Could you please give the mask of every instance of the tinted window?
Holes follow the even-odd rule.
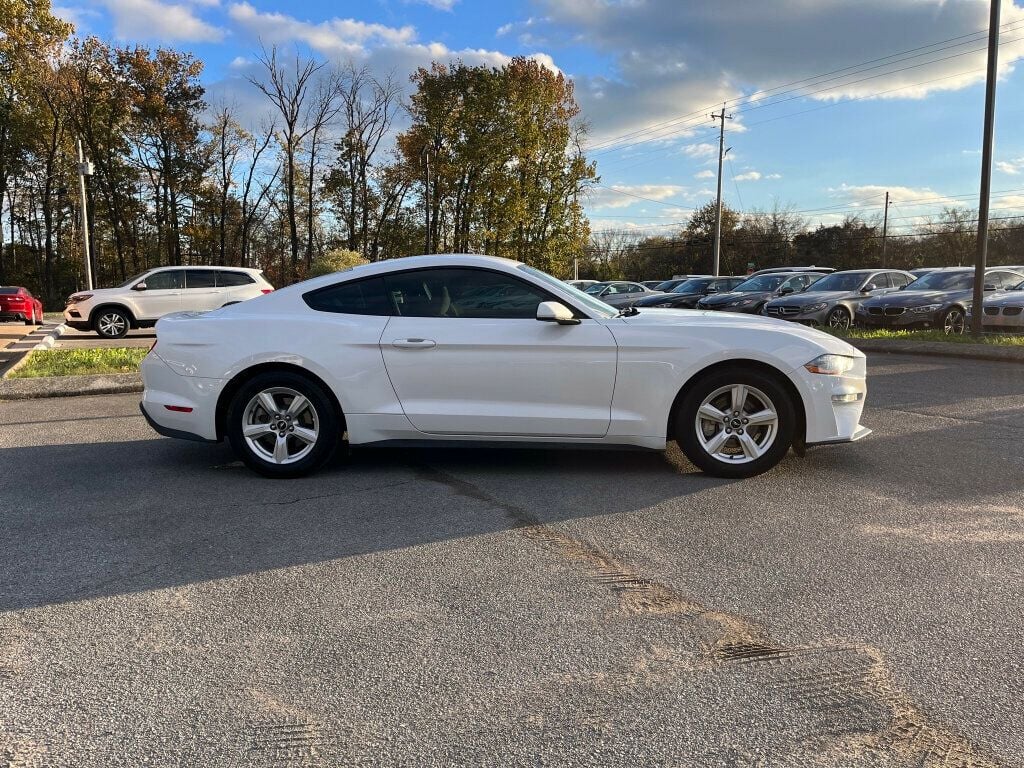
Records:
[[[737,286],[735,290],[742,292],[756,292],[773,291],[781,285],[784,278],[780,276],[767,274],[748,279]]]
[[[593,298],[582,291],[578,291],[570,286],[568,288],[555,278],[541,271],[521,263],[517,269],[531,275],[538,280],[570,294],[578,304],[582,304],[592,313],[605,317],[611,317],[615,316],[615,311],[602,301]]]
[[[966,290],[972,288],[974,275],[973,271],[956,271],[954,272],[931,272],[918,279],[914,284],[914,290]]]
[[[392,314],[385,290],[384,281],[380,278],[361,280],[342,283],[308,293],[303,296],[305,302],[313,309],[318,311],[347,314],[387,316]]]
[[[682,282],[673,288],[672,292],[681,294],[698,293],[703,291],[711,281],[704,279],[691,279]]]
[[[396,314],[408,317],[437,317],[535,319],[538,304],[550,298],[543,292],[511,276],[485,270],[461,269],[429,269],[390,275],[385,278],[388,294],[394,305]]]
[[[148,290],[157,290],[180,289],[184,287],[184,270],[167,270],[165,271],[155,272],[146,276],[145,281]]]
[[[815,291],[836,291],[849,292],[856,291],[864,282],[867,275],[864,273],[836,273],[825,277],[815,283],[814,288]],[[888,287],[879,281],[875,286],[882,287]]]
[[[216,284],[214,270],[189,270],[185,272],[187,289],[204,289],[214,288]]]
[[[991,273],[986,276],[986,283],[994,284],[999,288],[1012,288],[1020,282],[1019,276],[1009,272],[1000,271]]]
[[[249,274],[241,272],[222,270],[217,272],[217,287],[234,287],[252,284],[254,280]]]
[[[0,294],[5,295],[14,295],[19,293],[20,288],[16,287],[0,287]]]

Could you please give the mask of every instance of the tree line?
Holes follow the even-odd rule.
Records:
[[[2,0],[0,19],[0,283],[27,285],[55,309],[65,295],[85,285],[79,210],[77,141],[92,165],[86,192],[95,285],[113,285],[156,265],[219,264],[262,268],[278,286],[338,265],[429,252],[483,252],[513,257],[552,271],[565,273],[590,236],[582,207],[583,191],[597,176],[580,149],[584,133],[570,80],[530,59],[517,58],[498,68],[435,64],[412,74],[408,100],[395,77],[380,78],[351,62],[335,64],[269,47],[256,52],[257,69],[248,80],[264,100],[263,119],[249,126],[231,103],[209,103],[201,79],[204,64],[188,52],[75,37],[72,25],[51,15],[48,0]]]
[[[841,222],[810,227],[806,219],[793,209],[777,206],[771,210],[741,213],[723,204],[720,274],[742,275],[751,270],[777,266],[826,266],[838,269],[873,268],[883,266],[904,269],[945,266],[974,265],[978,214],[966,208],[945,208],[940,214],[917,223],[912,233],[884,234],[881,217],[865,218],[849,214]],[[589,246],[578,262],[579,278],[605,280],[656,280],[684,274],[708,274],[712,271],[715,203],[709,202],[697,208],[686,225],[669,235],[646,235],[623,229],[594,232]],[[1000,218],[992,223],[989,235],[988,263],[994,265],[1024,265],[1024,217]]]

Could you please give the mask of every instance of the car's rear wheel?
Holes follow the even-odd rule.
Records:
[[[234,451],[245,464],[258,473],[275,478],[299,477],[314,471],[329,459],[337,447],[341,433],[340,420],[333,403],[321,386],[302,375],[283,371],[259,374],[241,387],[232,400],[227,415],[227,434]]]
[[[34,310],[34,306],[31,310],[31,315],[24,320],[24,324],[27,326],[33,326],[37,324],[36,321],[35,308]]]
[[[964,333],[966,329],[966,316],[963,310],[958,307],[953,307],[944,314],[942,324],[945,335],[960,335]]]
[[[104,339],[115,339],[125,337],[130,327],[130,321],[126,313],[122,310],[114,308],[104,308],[97,315],[94,324],[95,332]]]
[[[849,311],[843,306],[837,306],[831,310],[827,316],[827,325],[831,328],[846,329],[850,328],[852,321],[852,317]]]
[[[675,437],[686,457],[706,473],[719,477],[740,478],[753,476],[764,472],[775,466],[785,455],[793,441],[797,423],[795,406],[790,395],[776,377],[758,370],[746,371],[739,368],[727,368],[704,376],[692,385],[675,413]]]

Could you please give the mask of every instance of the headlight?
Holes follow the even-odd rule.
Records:
[[[752,298],[748,298],[746,299],[742,299],[730,302],[725,306],[729,306],[727,307],[744,306],[753,303],[754,299]]]
[[[804,306],[801,312],[806,313],[816,312],[821,311],[827,308],[828,304],[824,302]]]
[[[91,298],[93,294],[85,293],[80,293],[78,294],[74,294],[69,297],[67,301],[68,305],[85,301]]]
[[[925,313],[937,311],[941,306],[941,304],[930,304],[911,308],[909,311],[916,313]]]
[[[841,375],[849,371],[854,366],[854,358],[846,356],[834,354],[824,354],[807,363],[804,367],[811,373],[827,375]]]

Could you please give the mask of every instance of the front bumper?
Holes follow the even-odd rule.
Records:
[[[850,442],[861,439],[871,431],[859,424],[867,395],[866,362],[865,357],[856,357],[853,368],[844,375],[834,376],[811,373],[801,366],[791,374],[796,379],[805,404],[806,420],[805,444],[810,445]]]
[[[89,322],[88,313],[84,313],[77,305],[73,304],[66,307],[63,314],[65,324],[75,330],[84,331],[92,330]]]

